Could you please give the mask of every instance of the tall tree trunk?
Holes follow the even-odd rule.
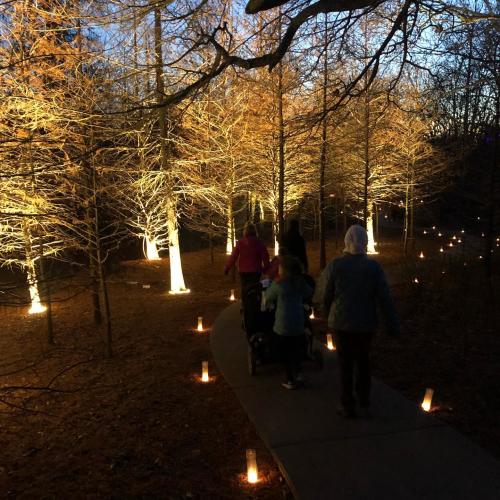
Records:
[[[285,230],[284,209],[285,187],[285,141],[284,118],[283,99],[284,95],[283,80],[283,64],[280,62],[277,69],[278,77],[277,99],[278,109],[278,152],[279,156],[278,179],[278,241],[280,241],[284,234]],[[280,7],[278,29],[279,31],[278,38],[281,38],[281,29],[282,25],[281,20],[281,9]]]
[[[158,4],[154,9],[154,37],[156,88],[156,99],[158,106],[158,116],[160,132],[160,150],[161,164],[163,169],[168,172],[171,168],[170,164],[168,140],[169,139],[168,124],[168,119],[164,101],[165,94],[163,76],[162,33],[162,29],[161,10]],[[175,179],[170,186],[167,195],[167,227],[169,243],[170,279],[170,293],[183,293],[188,291],[185,285],[182,268],[179,239],[179,229],[177,217],[177,209],[174,189]]]
[[[323,73],[322,104],[322,137],[320,159],[319,186],[319,229],[320,251],[320,270],[326,266],[326,237],[325,194],[325,175],[327,156],[327,94],[328,76],[327,72],[328,68],[328,15],[325,13],[324,39],[323,52],[324,50]]]

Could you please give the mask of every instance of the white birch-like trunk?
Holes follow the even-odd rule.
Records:
[[[377,244],[375,240],[374,233],[373,212],[373,208],[371,203],[368,204],[367,225],[367,229],[368,238],[367,253],[370,254],[379,254],[376,248]]]
[[[232,217],[229,217],[227,223],[227,230],[226,249],[226,253],[227,255],[231,255],[233,248],[235,240],[235,232],[234,223],[233,225]]]
[[[158,251],[156,239],[153,237],[146,236],[144,239],[145,246],[146,252],[145,256],[148,261],[151,261],[160,260],[159,252]]]
[[[168,212],[168,230],[170,266],[170,292],[168,293],[174,294],[189,293],[190,290],[186,288],[183,275],[179,241],[179,234],[175,209],[171,201],[169,203]]]
[[[30,263],[28,266],[27,274],[29,286],[29,290],[31,302],[31,305],[29,310],[29,314],[38,314],[42,313],[46,311],[46,307],[41,302],[38,287],[38,282],[35,269],[33,263]]]

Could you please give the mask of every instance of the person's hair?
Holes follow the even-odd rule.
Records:
[[[244,227],[244,236],[258,236],[257,229],[255,225],[251,222],[246,222],[245,226]]]
[[[282,280],[286,280],[290,282],[297,287],[302,279],[302,275],[303,271],[302,264],[299,259],[291,255],[284,255],[280,263],[282,270]]]

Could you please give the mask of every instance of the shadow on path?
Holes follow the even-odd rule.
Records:
[[[259,367],[257,377],[248,375],[246,338],[240,326],[239,304],[233,304],[222,312],[216,320],[211,337],[211,347],[217,364],[275,458],[296,497],[302,500],[409,500],[417,499],[456,500],[500,500],[500,463],[456,431],[431,416],[384,384],[374,381],[373,392],[373,419],[346,420],[336,415],[338,387],[336,373],[336,355],[324,349],[326,363],[323,371],[305,366],[307,385],[305,390],[287,391],[279,385],[284,377],[282,367],[275,365]]]

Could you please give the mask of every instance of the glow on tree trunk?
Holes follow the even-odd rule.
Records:
[[[274,254],[276,257],[279,253],[279,245],[278,241],[275,236],[274,249]]]
[[[28,274],[29,290],[31,302],[31,306],[29,310],[29,314],[37,314],[42,313],[46,311],[46,307],[41,302],[38,287],[38,283],[33,269],[28,268]]]
[[[180,251],[178,228],[174,205],[170,205],[168,213],[168,227],[170,267],[170,294],[174,294],[189,293],[190,290],[186,288],[183,275]]]
[[[146,254],[146,258],[148,261],[159,260],[160,260],[159,252],[158,251],[156,239],[154,238],[145,237]]]
[[[376,244],[374,236],[373,214],[371,210],[370,210],[367,217],[367,228],[368,238],[367,253],[370,254],[378,254],[378,251],[376,249]]]
[[[227,225],[227,235],[226,250],[226,254],[229,255],[231,254],[233,249],[233,245],[235,241],[235,231],[234,226],[232,223],[231,219],[229,217]]]

